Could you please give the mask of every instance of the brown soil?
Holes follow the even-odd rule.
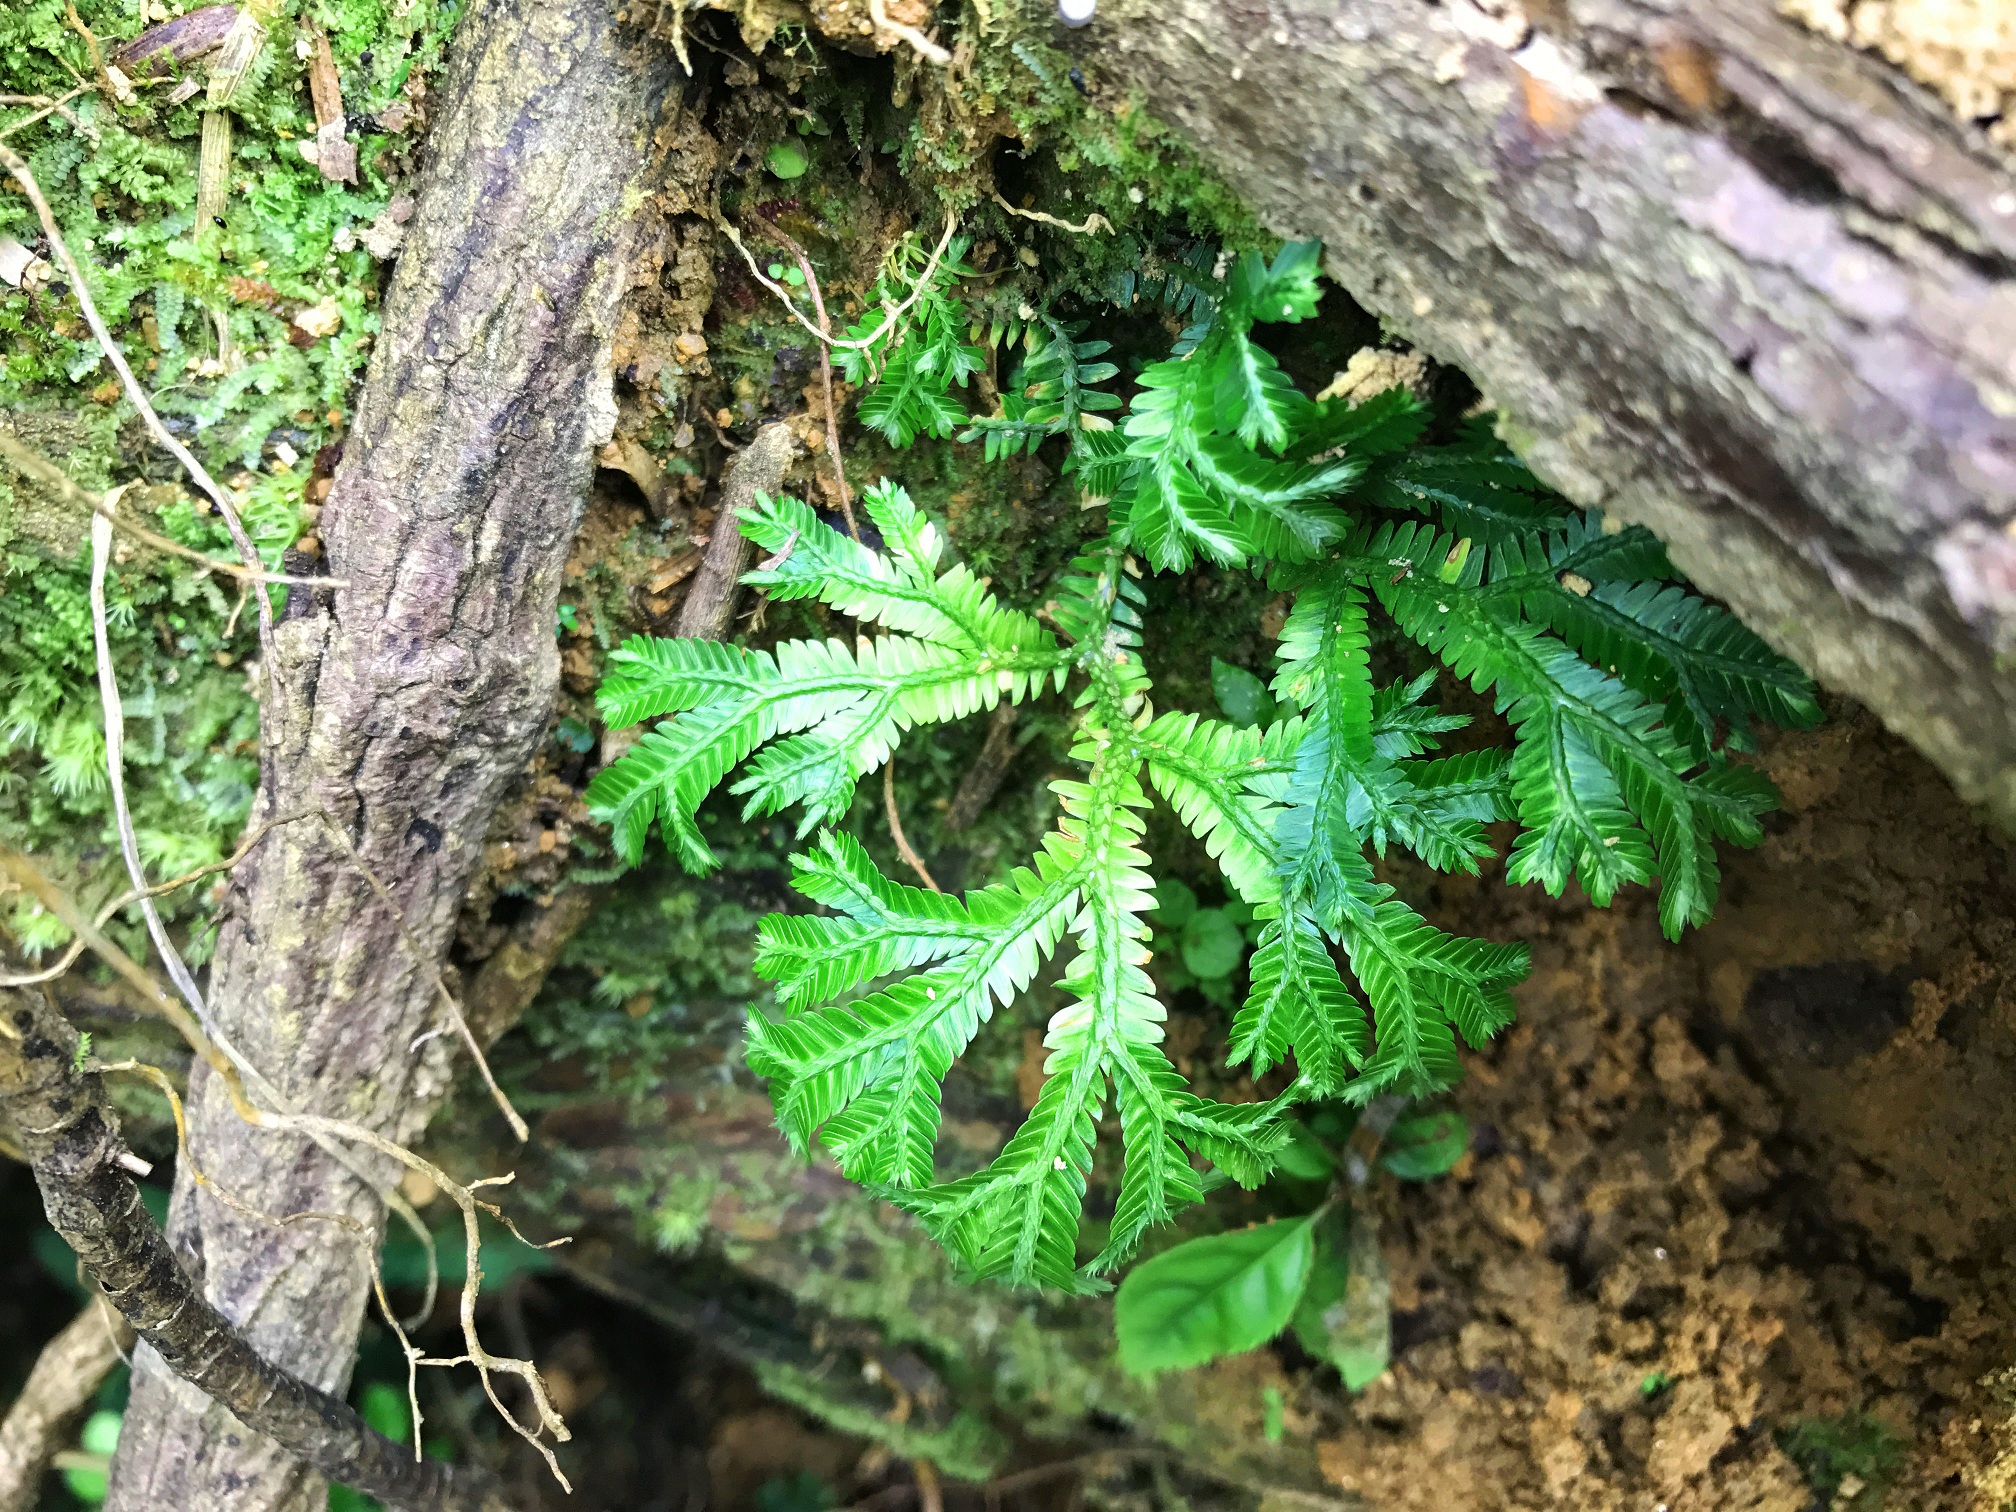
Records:
[[[2016,1144],[2008,1136],[2016,1067],[2016,856],[1980,831],[1935,774],[1865,717],[1851,713],[1814,735],[1781,738],[1764,758],[1788,803],[1759,852],[1728,858],[1727,899],[1711,925],[1676,948],[1662,941],[1647,898],[1599,912],[1496,883],[1440,880],[1426,888],[1449,926],[1532,940],[1536,959],[1517,1027],[1481,1058],[1458,1095],[1481,1137],[1453,1180],[1384,1193],[1398,1356],[1391,1371],[1355,1402],[1300,1396],[1329,1480],[1383,1509],[1749,1509],[1790,1512],[1827,1504],[1775,1439],[1791,1424],[1863,1414],[1902,1445],[1889,1487],[1847,1478],[1834,1505],[1923,1509],[2000,1508],[2007,1493],[1981,1483],[2008,1415],[1982,1377],[2016,1362],[2016,1286],[2006,1261],[2016,1220]]]

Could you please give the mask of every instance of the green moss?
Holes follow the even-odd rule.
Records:
[[[376,328],[381,265],[355,241],[395,194],[412,142],[394,134],[360,136],[357,185],[327,183],[296,147],[315,133],[295,23],[311,19],[330,36],[352,122],[375,115],[438,67],[457,6],[440,0],[330,0],[305,7],[283,4],[236,108],[230,190],[221,228],[194,225],[201,95],[172,105],[172,79],[145,80],[125,104],[88,91],[14,136],[88,276],[93,299],[171,425],[240,498],[247,525],[270,566],[301,532],[306,459],[338,437]],[[256,653],[251,612],[219,579],[123,547],[110,590],[112,650],[127,708],[127,775],[143,855],[156,876],[215,862],[243,823],[256,779],[257,714],[243,660]],[[90,905],[120,889],[90,642],[84,521],[0,468],[0,839],[33,850]],[[91,489],[162,472],[59,270],[42,283],[0,290],[0,404],[11,427]],[[17,93],[63,96],[97,71],[61,0],[35,0],[0,11],[0,73]],[[174,488],[140,496],[158,529],[205,552],[231,554],[222,525]],[[145,27],[139,0],[81,0],[78,11],[107,59]],[[20,944],[34,952],[60,942],[62,929],[35,907],[15,900],[4,918]],[[0,233],[48,253],[26,198],[0,194]],[[339,329],[302,347],[289,317],[312,305],[335,311]],[[205,909],[201,895],[171,899],[170,910],[192,923]]]
[[[1778,1446],[1801,1468],[1817,1498],[1852,1512],[1881,1512],[1886,1492],[1903,1463],[1905,1442],[1881,1420],[1870,1414],[1852,1413],[1837,1417],[1801,1419],[1776,1432]]]

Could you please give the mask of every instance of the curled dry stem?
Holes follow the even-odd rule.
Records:
[[[957,212],[948,212],[944,230],[923,271],[907,298],[895,304],[884,303],[884,320],[869,336],[858,339],[833,337],[801,312],[786,289],[763,272],[735,227],[723,218],[716,223],[743,256],[752,276],[781,301],[795,320],[824,344],[835,349],[869,349],[880,343],[930,286],[957,227]]]

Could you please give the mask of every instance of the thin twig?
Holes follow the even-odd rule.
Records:
[[[334,589],[348,586],[347,580],[275,573],[210,556],[143,527],[117,513],[116,496],[119,491],[100,497],[79,486],[59,467],[6,431],[0,431],[0,453],[16,468],[70,504],[110,520],[118,529],[149,547],[190,562],[206,570],[257,583]]]
[[[884,0],[869,0],[870,17],[876,29],[887,31],[906,42],[921,56],[927,60],[942,67],[951,63],[953,55],[916,28],[892,20],[886,13]]]
[[[1047,213],[1019,208],[1011,204],[997,191],[991,196],[998,206],[1012,215],[1058,228],[1074,234],[1082,235],[1091,234],[1100,230],[1112,235],[1114,229],[1109,220],[1100,213],[1094,212],[1081,223],[1075,225]]]
[[[68,24],[80,35],[85,43],[90,61],[99,79],[101,88],[116,100],[119,92],[107,68],[98,40],[80,16],[73,0],[65,0],[65,7]]]
[[[393,919],[403,942],[421,971],[428,975],[456,1030],[469,1051],[491,1095],[520,1142],[529,1141],[529,1128],[494,1078],[486,1057],[470,1028],[459,1002],[450,991],[435,961],[414,936],[401,909],[374,870],[363,859],[349,837],[326,811],[318,811],[319,818]]]
[[[884,304],[885,320],[869,336],[859,339],[834,338],[802,314],[787,291],[763,272],[734,226],[722,218],[716,223],[742,254],[753,276],[784,303],[789,313],[809,332],[834,349],[868,349],[880,342],[897,321],[919,300],[930,284],[957,227],[957,212],[948,212],[945,229],[921,276],[906,299],[893,306]]]
[[[243,840],[237,850],[227,858],[149,887],[144,896],[160,897],[214,874],[234,870],[273,828],[309,817],[307,810],[277,817],[262,824]],[[55,965],[35,974],[20,976],[0,976],[0,988],[40,985],[58,978],[68,970],[85,948],[82,938],[75,938]],[[130,889],[100,908],[94,922],[100,929],[117,912],[143,896],[138,890]]]
[[[942,892],[922,858],[911,845],[903,829],[895,796],[893,778],[893,751],[885,762],[883,788],[885,808],[892,835],[900,857],[914,870],[931,892]]]
[[[778,226],[758,214],[753,219],[796,258],[807,285],[818,320],[821,342],[818,348],[828,450],[834,466],[841,510],[851,537],[858,543],[861,538],[852,508],[839,440],[829,348],[831,344],[831,327],[814,267],[805,249]]]
[[[54,114],[62,116],[82,135],[95,139],[97,132],[67,109],[68,102],[82,95],[94,92],[94,86],[83,83],[59,97],[6,95],[0,97],[0,104],[40,106],[33,113],[11,122],[0,130],[0,141]]]
[[[4,167],[19,183],[35,209],[44,232],[69,278],[85,319],[108,362],[113,366],[127,395],[157,442],[173,456],[217,507],[243,563],[256,570],[262,563],[232,499],[195,457],[164,425],[93,302],[81,265],[63,237],[51,207],[23,157],[0,142],[0,167]],[[269,595],[257,595],[263,663],[272,689],[280,690],[280,661],[274,642],[274,619]]]

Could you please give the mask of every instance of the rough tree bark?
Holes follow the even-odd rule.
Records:
[[[322,809],[396,899],[426,961],[405,948],[398,923],[325,827],[311,820],[276,829],[236,876],[213,970],[213,1006],[222,1029],[296,1105],[412,1138],[437,1104],[455,1048],[432,984],[496,803],[523,767],[550,714],[559,674],[553,627],[559,583],[598,445],[611,427],[610,344],[676,64],[622,35],[599,0],[477,0],[460,27],[417,212],[387,297],[380,340],[322,522],[330,570],[350,586],[286,619],[264,713],[262,789],[255,818]],[[259,1225],[228,1209],[179,1181],[171,1236],[210,1299],[266,1359],[329,1392],[348,1380],[373,1247],[331,1242],[328,1224]],[[112,1512],[167,1508],[309,1510],[323,1495],[321,1479],[143,1357],[112,1481]],[[244,1127],[213,1078],[196,1077],[191,1138],[197,1159],[216,1181],[264,1213],[347,1212],[378,1232],[378,1199],[304,1140]]]
[[[1682,568],[1825,682],[1862,700],[1944,769],[1964,797],[2016,818],[2016,175],[1888,65],[1805,31],[1757,0],[1533,0],[1538,32],[1456,0],[1105,0],[1080,45],[1183,131],[1275,231],[1324,239],[1330,270],[1357,299],[1435,357],[1461,366],[1510,417],[1513,439],[1538,473],[1574,499],[1655,529]]]

